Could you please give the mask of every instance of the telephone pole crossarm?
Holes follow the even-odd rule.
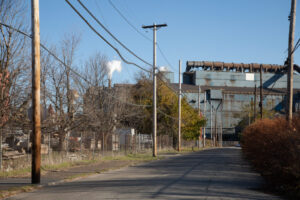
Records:
[[[157,27],[155,28],[165,27],[168,25],[166,24],[156,24],[158,25],[154,24],[155,25],[151,25],[145,26],[143,24],[142,28],[146,29],[151,28]]]

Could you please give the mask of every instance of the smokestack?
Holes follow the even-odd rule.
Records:
[[[122,67],[121,65],[121,61],[117,60],[111,60],[113,61],[109,61],[107,64],[108,76],[108,87],[111,88],[112,76],[113,72],[116,71],[121,72]]]
[[[109,78],[108,81],[108,88],[111,89],[111,78]]]

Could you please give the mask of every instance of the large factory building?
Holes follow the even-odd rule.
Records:
[[[260,69],[262,69],[263,103],[262,103],[264,110],[269,111],[273,110],[276,115],[283,115],[285,112],[286,99],[287,77],[285,67],[280,65],[258,64],[229,63],[217,62],[193,61],[186,62],[186,70],[183,74],[182,92],[192,106],[198,109],[200,107],[201,114],[206,117],[207,121],[205,130],[207,139],[213,136],[218,138],[222,135],[223,140],[236,140],[238,137],[238,126],[241,121],[246,119],[250,124],[253,119],[254,104],[256,101],[256,111],[259,112],[260,92]],[[294,74],[294,91],[293,112],[300,112],[300,79],[299,68],[296,66]],[[171,84],[177,88],[178,84]],[[255,87],[256,89],[256,98],[255,95]]]

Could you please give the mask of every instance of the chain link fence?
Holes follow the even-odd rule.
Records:
[[[129,131],[124,133],[106,134],[97,134],[94,132],[90,132],[70,133],[66,135],[63,144],[61,144],[59,134],[54,133],[44,134],[42,136],[41,152],[42,156],[42,165],[52,165],[75,161],[99,159],[105,156],[117,156],[131,154],[143,154],[152,152],[153,144],[153,140],[152,135],[146,134],[133,134]],[[8,171],[18,169],[27,168],[31,166],[31,141],[30,134],[6,134],[2,141],[2,160],[1,169],[4,171]],[[172,151],[177,148],[177,139],[168,135],[157,135],[157,148],[159,152]],[[181,148],[197,148],[197,141],[188,141],[182,140]]]

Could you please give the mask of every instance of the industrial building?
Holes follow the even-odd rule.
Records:
[[[225,140],[234,140],[238,139],[239,125],[241,121],[247,119],[248,123],[253,122],[254,104],[257,112],[259,111],[260,91],[259,92],[260,82],[260,69],[262,69],[263,102],[262,103],[264,109],[269,111],[273,110],[276,115],[280,115],[285,113],[287,78],[285,67],[280,65],[262,64],[253,64],[216,62],[194,61],[187,61],[186,65],[186,69],[183,75],[182,91],[187,100],[193,107],[200,110],[207,120],[205,131],[207,138],[216,137]],[[294,74],[294,91],[293,112],[300,112],[300,79],[299,68],[296,66]],[[172,83],[173,88],[178,88],[178,84]],[[255,87],[257,92],[255,93]]]

